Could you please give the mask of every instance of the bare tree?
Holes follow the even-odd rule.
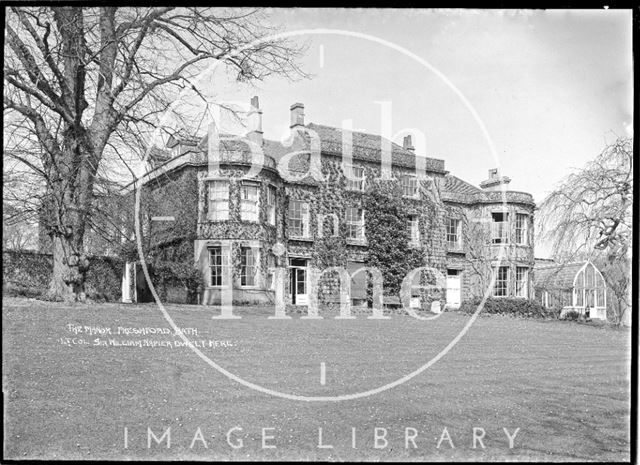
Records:
[[[472,283],[471,287],[471,291],[474,297],[482,297],[490,283],[492,270],[490,260],[487,258],[489,249],[490,237],[487,225],[482,220],[482,211],[478,209],[472,213],[464,216],[462,228],[463,240],[467,252],[464,257],[464,261],[467,265],[469,270],[469,277]]]
[[[53,240],[54,267],[49,292],[53,298],[84,299],[84,278],[89,263],[83,252],[84,233],[91,218],[97,182],[105,172],[107,160],[124,162],[134,149],[144,150],[143,136],[159,126],[158,118],[185,88],[194,88],[193,79],[213,62],[220,62],[240,81],[260,80],[272,75],[283,75],[289,78],[303,75],[295,63],[303,50],[286,39],[270,38],[273,32],[260,11],[160,7],[156,8],[62,7],[13,7],[8,9],[5,26],[4,101],[5,129],[5,159],[11,158],[40,180],[43,225]]]
[[[558,186],[541,204],[538,216],[540,239],[552,243],[552,255],[560,262],[567,262],[578,258],[595,260],[600,266],[609,289],[616,296],[618,321],[622,320],[625,310],[630,304],[630,266],[632,226],[633,151],[631,138],[618,138],[615,142],[607,146],[595,159],[562,180]]]

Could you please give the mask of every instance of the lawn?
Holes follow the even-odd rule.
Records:
[[[156,305],[94,304],[63,305],[10,297],[3,300],[3,384],[5,406],[4,458],[25,459],[304,460],[448,460],[628,461],[630,457],[630,330],[557,321],[540,321],[481,315],[462,338],[441,360],[419,375],[398,386],[364,398],[335,402],[311,402],[280,398],[253,390],[226,377],[204,362],[189,347],[175,347],[179,336],[162,334],[138,335],[118,328],[170,328]],[[212,320],[212,307],[168,306],[168,310],[178,327],[197,329],[189,338],[201,346],[202,353],[230,372],[262,387],[297,396],[337,396],[365,391],[393,382],[423,365],[441,351],[469,321],[468,316],[449,312],[432,321],[418,321],[405,315],[393,315],[390,320],[368,320],[364,315],[352,320],[267,319],[273,310],[264,308],[235,308],[240,320]],[[149,444],[148,429],[159,438],[170,427],[171,443]],[[112,335],[88,334],[85,327],[112,331]],[[321,427],[323,448],[318,448]]]

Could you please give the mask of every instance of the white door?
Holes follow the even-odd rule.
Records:
[[[447,306],[457,308],[461,305],[461,283],[460,274],[448,274],[446,282],[447,286],[446,293],[446,298]]]
[[[308,305],[308,286],[307,259],[291,259],[290,264],[290,278],[291,302],[295,305]]]

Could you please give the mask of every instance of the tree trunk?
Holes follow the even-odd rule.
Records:
[[[53,246],[53,271],[48,293],[48,297],[53,300],[70,302],[73,301],[86,301],[85,286],[86,272],[88,268],[88,259],[83,255],[77,255],[72,252],[72,243],[68,238],[59,236],[53,236],[52,240]]]

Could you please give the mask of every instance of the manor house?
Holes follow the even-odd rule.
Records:
[[[149,157],[149,170],[143,181],[151,206],[142,228],[145,235],[153,228],[155,244],[168,260],[195,263],[205,283],[200,297],[203,304],[219,304],[223,290],[232,287],[235,302],[273,302],[275,293],[274,266],[288,268],[283,291],[287,304],[306,305],[309,299],[309,268],[325,268],[329,255],[332,266],[344,266],[351,275],[351,298],[355,304],[366,298],[366,273],[356,271],[368,261],[368,218],[372,213],[364,207],[364,195],[380,186],[379,180],[385,173],[407,210],[403,220],[410,247],[421,252],[422,264],[438,270],[447,281],[438,297],[444,305],[456,307],[465,299],[484,295],[494,275],[493,296],[528,298],[532,293],[534,203],[531,194],[507,190],[510,179],[491,169],[487,180],[476,187],[447,172],[444,160],[417,154],[408,135],[401,146],[377,135],[358,132],[345,133],[342,129],[305,121],[304,106],[297,102],[290,107],[291,138],[286,144],[263,138],[261,111],[256,97],[252,100],[251,129],[244,140],[219,136],[219,144],[210,144],[211,133],[203,137],[172,137],[165,148],[152,150]],[[124,279],[124,299],[139,300],[141,271],[130,263]],[[256,164],[256,146],[263,155]]]

